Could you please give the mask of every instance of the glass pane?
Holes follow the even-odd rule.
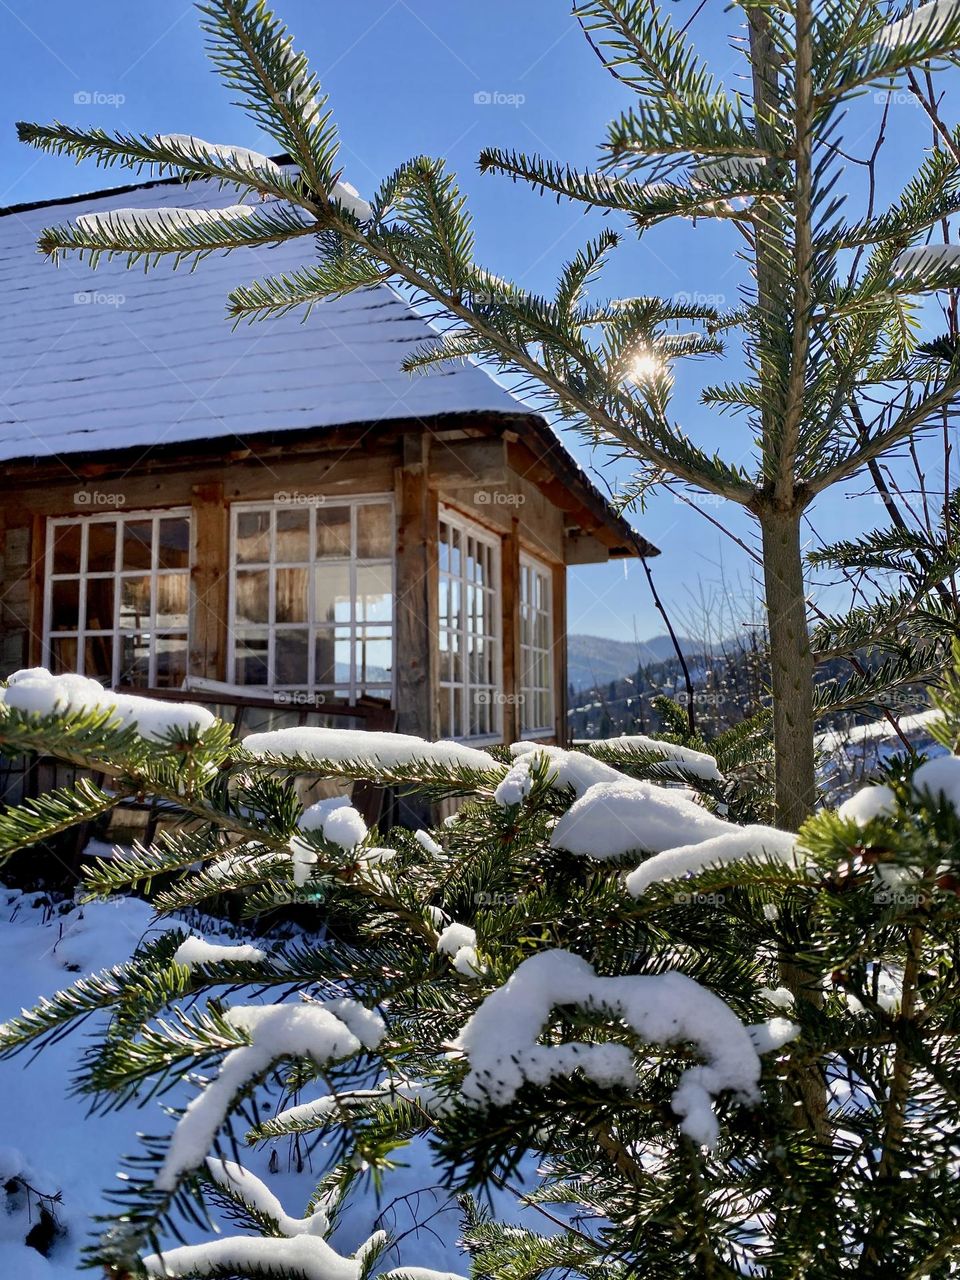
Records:
[[[51,667],[54,674],[59,674],[78,671],[77,663],[78,643],[76,637],[52,638],[51,645]]]
[[[393,538],[393,514],[390,504],[360,504],[357,509],[357,556],[361,559],[388,558],[392,556]]]
[[[156,669],[155,686],[159,688],[181,688],[186,677],[187,665],[187,643],[186,636],[172,636],[170,637],[158,637],[156,643]]]
[[[342,557],[349,557],[351,553],[351,513],[349,507],[329,507],[322,505],[316,508],[317,534],[317,547],[316,554],[318,559]]]
[[[266,636],[237,637],[236,652],[236,683],[243,685],[267,685],[269,681],[268,668],[268,641]]]
[[[88,535],[87,572],[116,571],[116,541],[117,527],[115,522],[90,521],[87,527]]]
[[[305,568],[277,569],[275,577],[275,609],[277,622],[307,622],[308,618],[309,569]]]
[[[186,628],[188,624],[189,592],[189,576],[185,573],[178,573],[157,576],[157,598],[156,625],[161,628]]]
[[[275,635],[275,673],[273,682],[275,686],[304,685],[308,684],[308,671],[307,667],[308,655],[309,631],[305,630],[277,631]]]
[[[268,563],[270,559],[270,512],[238,512],[236,542],[236,558],[239,563]]]
[[[332,685],[336,680],[335,665],[335,633],[333,628],[319,631],[315,634],[315,684],[320,685]]]
[[[120,626],[129,630],[149,629],[151,622],[150,616],[151,596],[151,577],[146,575],[128,577],[120,579],[121,586],[120,609]]]
[[[269,570],[259,570],[238,572],[236,576],[235,607],[235,617],[238,623],[269,623]]]
[[[61,581],[55,581],[52,585],[50,629],[54,631],[76,630],[79,622],[79,579],[68,579]]]
[[[310,537],[309,530],[310,512],[307,508],[278,511],[276,517],[276,562],[281,563],[310,563]]]
[[[189,567],[190,529],[189,519],[185,517],[164,518],[159,521],[158,548],[158,567],[162,569],[185,569]]]
[[[112,682],[113,678],[113,638],[108,636],[86,636],[84,643],[84,675],[95,678],[108,685]]]
[[[114,630],[114,608],[115,578],[94,578],[88,580],[86,586],[86,613],[85,630]]]
[[[357,660],[358,664],[358,680],[366,683],[373,682],[390,682],[392,670],[392,639],[389,633],[368,632],[358,640]]]
[[[71,524],[54,526],[53,543],[53,570],[54,574],[65,573],[80,573],[81,527],[79,521]]]
[[[118,637],[120,652],[119,684],[146,687],[149,683],[149,638],[139,634],[123,634]]]
[[[122,531],[122,568],[127,569],[138,569],[149,570],[152,565],[152,520],[132,520],[123,522]]]
[[[377,566],[361,566],[357,570],[357,618],[363,621],[386,622],[393,621],[392,569],[389,565]]]
[[[351,616],[350,603],[350,576],[348,564],[329,564],[316,567],[316,622],[349,621]]]

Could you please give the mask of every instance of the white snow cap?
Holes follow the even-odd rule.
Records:
[[[510,769],[494,791],[493,801],[499,806],[505,808],[519,805],[529,794],[532,786],[529,761],[522,756]]]
[[[255,206],[237,204],[217,209],[159,208],[154,209],[132,208],[111,210],[107,212],[80,215],[75,222],[78,230],[98,233],[124,232],[148,230],[161,231],[177,231],[200,226],[215,226],[222,223],[248,218],[256,212]]]
[[[259,962],[267,957],[265,952],[249,944],[212,944],[198,936],[190,936],[182,942],[172,958],[176,963],[191,968],[202,965],[233,961]]]
[[[143,1264],[149,1276],[170,1278],[203,1277],[235,1273],[248,1275],[255,1270],[278,1276],[296,1276],[298,1280],[358,1280],[365,1273],[368,1254],[382,1245],[386,1238],[385,1233],[377,1232],[364,1243],[353,1257],[340,1256],[321,1236],[299,1235],[289,1238],[240,1236],[226,1237],[195,1245],[180,1246],[143,1258]]]
[[[526,1082],[541,1085],[579,1070],[600,1085],[636,1088],[639,1082],[632,1049],[625,1044],[573,1042],[545,1045],[537,1043],[555,1005],[578,1005],[609,1024],[626,1023],[644,1042],[666,1045],[694,1042],[707,1063],[684,1070],[672,1099],[673,1110],[682,1117],[681,1128],[696,1143],[713,1147],[718,1139],[718,1124],[710,1100],[725,1090],[732,1090],[743,1102],[757,1099],[760,1065],[757,1050],[746,1027],[722,1000],[690,978],[673,971],[653,976],[599,977],[585,959],[566,950],[543,951],[521,963],[504,986],[489,995],[453,1042],[469,1059],[470,1070],[461,1087],[466,1101],[478,1106],[509,1104]]]
[[[626,887],[633,897],[640,897],[651,885],[689,876],[710,868],[721,867],[733,862],[763,857],[796,866],[796,836],[777,829],[760,825],[740,827],[725,823],[727,829],[724,834],[664,851],[651,858],[625,877]]]
[[[368,762],[388,768],[406,765],[418,761],[444,766],[460,766],[484,770],[503,769],[488,753],[453,742],[444,741],[433,743],[412,735],[317,727],[300,727],[249,735],[243,741],[244,748],[255,756],[272,756],[282,758],[304,757],[311,760],[361,764]]]
[[[884,50],[890,51],[902,45],[911,43],[919,38],[940,37],[950,23],[960,17],[960,0],[933,0],[933,2],[922,5],[899,21],[888,24],[881,29],[876,38],[877,45]]]
[[[181,153],[186,161],[192,162],[191,157],[198,154],[214,165],[220,164],[236,170],[247,171],[254,175],[258,172],[269,177],[280,177],[282,169],[267,155],[239,146],[210,143],[192,135],[175,133],[157,135],[156,142],[161,146]]]
[[[912,780],[913,789],[919,797],[929,792],[938,801],[948,803],[960,812],[960,757],[953,755],[947,755],[928,760],[915,771]]]
[[[764,174],[767,162],[761,157],[750,157],[725,156],[703,161],[694,168],[691,178],[694,185],[709,185],[718,181],[723,183],[735,185],[739,184],[751,188]]]
[[[417,842],[425,851],[434,856],[441,856],[443,853],[443,849],[427,830],[421,828],[414,832],[414,837]]]
[[[537,760],[547,760],[556,774],[551,777],[550,785],[558,790],[570,786],[579,797],[594,783],[620,781],[624,780],[624,775],[610,766],[582,752],[567,750],[559,747],[528,742],[511,744],[510,751],[514,757],[527,759],[531,768]]]
[[[187,736],[191,731],[204,732],[217,721],[212,712],[199,705],[169,702],[106,690],[94,680],[74,674],[52,675],[45,667],[19,670],[9,677],[7,689],[0,689],[0,703],[22,712],[41,715],[111,710],[123,727],[134,726],[143,738],[161,740],[172,730]]]
[[[436,944],[438,952],[450,955],[455,969],[463,976],[473,978],[477,977],[482,969],[476,949],[476,934],[472,928],[464,924],[454,922],[447,925],[441,932]]]
[[[930,244],[906,249],[898,255],[893,264],[894,275],[900,279],[915,280],[922,285],[924,278],[932,276],[946,269],[960,269],[960,245],[948,244]]]
[[[598,783],[589,787],[558,821],[551,835],[550,846],[601,860],[614,859],[638,851],[656,853],[682,845],[696,843],[737,829],[732,824],[717,817],[691,799],[685,791],[627,778],[617,773],[615,781]]]
[[[325,1237],[330,1229],[329,1217],[323,1208],[319,1208],[305,1218],[294,1218],[287,1214],[279,1200],[267,1186],[249,1170],[234,1162],[210,1157],[206,1160],[206,1166],[215,1181],[233,1195],[258,1212],[274,1221],[283,1236],[307,1235]]]
[[[693,777],[706,781],[723,781],[714,756],[679,745],[668,743],[643,735],[625,735],[599,741],[595,744],[616,748],[632,749],[660,756],[665,766],[675,765],[677,775],[681,780],[685,777]]]
[[[177,1124],[155,1183],[158,1191],[173,1192],[181,1176],[202,1165],[235,1098],[246,1085],[262,1076],[279,1060],[289,1057],[310,1057],[318,1067],[357,1054],[364,1048],[376,1048],[386,1028],[378,1015],[347,998],[327,1002],[233,1007],[224,1016],[227,1023],[250,1036],[250,1043],[227,1052],[217,1074],[188,1105]]]
[[[762,1023],[748,1027],[747,1030],[756,1049],[759,1054],[775,1052],[794,1040],[800,1035],[801,1029],[799,1025],[783,1017],[774,1017]]]
[[[372,206],[360,196],[356,188],[349,183],[341,180],[336,183],[330,194],[331,199],[336,201],[361,221],[368,221],[372,216]]]
[[[860,826],[864,826],[873,819],[892,813],[896,807],[896,797],[890,787],[885,785],[876,785],[863,788],[847,799],[838,809],[838,815],[844,819],[852,819]]]
[[[353,849],[367,837],[368,830],[362,817],[346,796],[323,799],[305,809],[298,820],[300,830],[318,832],[323,839],[348,851]],[[295,835],[289,843],[293,859],[295,885],[302,887],[309,878],[311,868],[318,862],[318,853],[312,846]]]

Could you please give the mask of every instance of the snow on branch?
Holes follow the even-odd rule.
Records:
[[[245,1205],[258,1215],[272,1221],[283,1236],[290,1237],[304,1235],[326,1237],[330,1230],[329,1216],[323,1208],[318,1208],[305,1218],[294,1218],[287,1214],[278,1198],[258,1177],[238,1163],[210,1157],[206,1161],[206,1166],[212,1178],[229,1196]]]
[[[604,748],[621,749],[625,751],[637,751],[660,757],[664,765],[678,765],[678,776],[682,781],[686,778],[698,778],[703,781],[722,781],[723,777],[713,756],[678,744],[669,743],[643,735],[623,735],[615,738],[592,740],[587,744],[587,749]]]
[[[763,825],[739,827],[727,823],[729,829],[724,833],[708,839],[668,849],[647,860],[625,878],[626,887],[633,897],[640,897],[651,885],[694,875],[705,870],[724,866],[730,863],[752,859],[767,858],[796,867],[796,835]]]
[[[52,675],[45,667],[19,670],[9,677],[7,689],[0,689],[0,703],[20,712],[45,716],[53,714],[69,714],[110,711],[123,727],[133,726],[142,737],[160,741],[172,731],[185,735],[206,730],[216,722],[216,717],[204,707],[193,704],[182,704],[117,693],[105,689],[94,680],[75,674]]]
[[[452,742],[431,743],[416,736],[392,733],[318,727],[311,726],[278,730],[250,735],[244,739],[244,748],[254,756],[293,759],[307,759],[344,764],[372,763],[388,768],[405,766],[415,762],[424,762],[442,767],[462,766],[474,769],[490,770],[501,768],[492,756],[480,750]]]
[[[926,42],[943,37],[960,16],[960,0],[934,0],[930,3],[923,4],[898,21],[888,24],[881,29],[876,38],[877,46],[887,50],[892,50],[921,41]]]
[[[173,957],[174,962],[191,969],[195,967],[233,961],[248,962],[259,962],[266,959],[266,952],[249,944],[212,944],[197,936],[190,936],[181,943]]]
[[[182,155],[184,162],[193,165],[199,160],[210,167],[223,167],[248,173],[254,182],[262,182],[264,177],[272,179],[280,177],[283,171],[274,161],[264,154],[239,146],[210,143],[191,135],[174,133],[158,135],[155,140],[158,145]]]
[[[139,232],[145,230],[168,232],[198,227],[215,227],[248,218],[256,213],[255,206],[236,204],[216,209],[196,209],[168,207],[151,209],[141,208],[116,209],[105,212],[80,215],[76,220],[77,229],[83,232],[115,234],[125,231]]]
[[[558,821],[551,835],[551,846],[600,860],[615,859],[637,851],[656,853],[685,844],[697,843],[738,829],[734,825],[716,816],[692,799],[687,791],[616,775],[616,781],[596,783],[588,788]]]
[[[300,1235],[290,1238],[233,1236],[195,1245],[181,1246],[144,1258],[143,1264],[150,1277],[188,1278],[217,1277],[227,1275],[247,1276],[268,1274],[298,1280],[361,1280],[365,1272],[368,1255],[382,1247],[386,1238],[384,1233],[378,1232],[365,1242],[352,1258],[339,1255],[323,1238],[312,1235]]]
[[[580,1070],[598,1085],[634,1089],[640,1084],[632,1049],[625,1044],[572,1042],[546,1045],[537,1043],[555,1006],[578,1006],[602,1019],[616,1018],[649,1044],[676,1045],[692,1042],[702,1054],[706,1064],[685,1069],[671,1100],[672,1109],[681,1117],[681,1129],[698,1145],[714,1147],[720,1133],[711,1100],[727,1089],[745,1103],[757,1101],[760,1064],[757,1050],[747,1029],[722,1000],[687,976],[671,971],[663,974],[600,978],[586,960],[568,951],[554,949],[522,961],[505,985],[489,995],[463,1028],[453,1045],[468,1057],[470,1070],[461,1087],[466,1101],[476,1106],[506,1106],[525,1083],[542,1085]]]
[[[582,752],[566,750],[558,747],[528,742],[520,742],[512,745],[509,750],[514,757],[526,760],[530,766],[541,760],[547,760],[555,773],[551,780],[551,785],[558,789],[569,787],[579,796],[595,783],[623,781],[625,776],[614,768]]]
[[[316,832],[324,840],[346,850],[352,850],[366,838],[368,830],[362,816],[351,804],[347,797],[331,797],[317,802],[304,810],[298,821],[298,826],[301,831]],[[294,836],[289,844],[293,858],[294,883],[301,888],[309,879],[311,868],[318,860],[317,850],[304,840]]]
[[[189,1104],[177,1124],[155,1184],[159,1191],[173,1192],[182,1176],[202,1165],[236,1099],[282,1058],[310,1057],[319,1067],[377,1046],[386,1030],[380,1016],[352,1000],[342,999],[316,1004],[261,1006],[242,1006],[226,1011],[225,1022],[250,1036],[250,1043],[227,1052],[216,1075]]]

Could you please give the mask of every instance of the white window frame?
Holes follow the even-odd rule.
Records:
[[[275,513],[292,510],[290,504],[270,500],[233,502],[230,513],[228,592],[228,645],[227,678],[230,683],[237,684],[237,643],[236,596],[237,570],[265,570],[283,568],[305,568],[309,570],[308,580],[307,621],[297,624],[258,623],[256,629],[266,631],[268,642],[268,672],[275,671],[275,643],[277,630],[308,630],[307,685],[248,685],[243,687],[272,696],[281,692],[302,692],[308,695],[317,695],[315,664],[315,635],[318,630],[344,627],[350,630],[351,664],[349,681],[336,681],[334,689],[347,689],[349,705],[355,704],[358,696],[356,649],[358,633],[366,626],[357,619],[357,570],[359,565],[390,563],[391,568],[393,605],[389,622],[389,635],[392,647],[392,680],[383,693],[394,706],[396,701],[396,606],[398,589],[396,558],[396,508],[393,494],[385,492],[359,495],[330,495],[326,502],[312,505],[350,508],[351,552],[350,557],[332,557],[318,560],[316,556],[316,521],[310,520],[309,562],[276,561],[276,520],[271,519],[270,562],[244,562],[241,566],[237,559],[237,521],[242,513],[254,511]],[[350,566],[350,620],[345,622],[319,623],[316,619],[316,587],[314,570],[317,566],[347,560]],[[357,543],[357,510],[364,505],[388,505],[391,512],[391,538],[388,556],[359,561],[354,553]],[[275,617],[276,578],[270,573],[270,616]],[[325,697],[331,697],[331,691],[324,689]],[[369,696],[381,696],[379,690]],[[385,622],[372,625],[387,627]]]
[[[527,739],[556,736],[556,668],[554,660],[554,595],[552,566],[521,549],[520,558],[521,572],[519,609],[520,613],[520,693],[522,698],[520,709],[521,737]],[[547,623],[548,647],[544,649],[537,645],[525,644],[523,640],[525,610],[545,616]],[[534,601],[525,601],[523,597],[523,569],[544,579],[546,608],[537,610]],[[540,725],[527,725],[527,708],[532,694],[535,706],[537,694],[546,694],[550,714],[548,723]],[[533,669],[528,659],[532,655],[546,656],[549,675],[549,686],[531,685],[526,682],[526,674]]]
[[[123,523],[151,521],[151,567],[149,571],[151,608],[149,631],[139,633],[149,636],[148,672],[148,688],[156,688],[157,640],[173,636],[184,636],[187,652],[187,671],[188,676],[192,613],[189,596],[193,563],[193,515],[191,507],[153,508],[139,511],[113,510],[109,512],[47,517],[46,526],[44,593],[44,615],[42,639],[43,661],[49,667],[53,667],[53,640],[73,638],[77,641],[77,673],[109,680],[109,687],[114,688],[120,682],[120,636],[129,632],[120,626],[121,594],[118,585],[114,586],[113,629],[86,630],[86,585],[90,577],[87,569],[90,526],[109,522],[122,527]],[[185,628],[164,628],[158,631],[156,624],[157,586],[160,576],[186,576],[188,583],[188,603],[187,622]],[[157,528],[160,519],[187,519],[189,528],[187,569],[159,569],[159,544]],[[52,603],[54,581],[76,580],[80,583],[77,629],[53,630]],[[81,529],[81,553],[79,571],[75,574],[54,574],[55,529],[76,523]],[[85,671],[86,638],[91,637],[110,637],[113,645],[112,670],[109,676]],[[93,578],[112,578],[117,585],[125,577],[144,577],[148,571],[141,569],[126,570],[122,568],[123,538],[117,533],[113,571],[95,571]]]
[[[489,591],[491,624],[489,634],[484,634],[494,645],[492,680],[491,686],[478,686],[471,680],[467,646],[462,643],[470,638],[466,615],[467,585],[474,585],[466,576],[466,557],[461,551],[459,575],[439,568],[439,577],[458,582],[460,589],[459,625],[457,631],[461,641],[462,680],[458,682],[438,678],[439,699],[447,699],[448,714],[452,699],[460,699],[460,723],[468,729],[471,721],[470,708],[474,698],[488,691],[490,699],[492,730],[487,733],[457,735],[456,740],[474,743],[503,741],[503,636],[502,613],[502,538],[453,508],[441,505],[438,514],[438,546],[441,526],[445,524],[458,531],[461,539],[472,538],[489,549],[492,581]],[[440,653],[440,632],[446,629],[437,617],[437,646]]]

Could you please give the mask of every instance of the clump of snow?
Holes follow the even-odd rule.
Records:
[[[796,866],[796,836],[774,828],[758,825],[740,827],[724,823],[726,829],[723,834],[666,850],[642,864],[625,878],[626,887],[632,896],[639,897],[652,885],[694,874],[706,869],[754,858],[766,858]]]
[[[579,796],[595,783],[624,781],[624,774],[583,752],[571,751],[559,747],[529,742],[511,744],[510,751],[514,757],[526,759],[531,767],[537,762],[547,760],[555,774],[550,776],[550,786],[559,789],[570,787]]]
[[[661,757],[664,765],[677,765],[677,777],[695,777],[705,781],[723,781],[715,758],[706,753],[679,745],[665,742],[643,735],[623,735],[618,737],[598,741],[595,745],[640,751]]]
[[[368,830],[362,817],[345,796],[325,798],[306,808],[301,815],[298,824],[300,830],[318,832],[323,839],[346,850],[352,850],[366,838]],[[291,840],[290,847],[293,859],[295,884],[302,887],[309,879],[311,868],[318,862],[318,853],[312,846],[295,835]]]
[[[427,830],[421,828],[415,831],[414,837],[417,842],[425,851],[434,856],[442,856],[443,849]]]
[[[278,165],[266,155],[244,147],[211,143],[191,135],[175,133],[157,135],[155,141],[159,146],[179,153],[190,164],[195,163],[194,157],[198,156],[212,166],[222,166],[248,173],[255,178],[277,178],[283,173]]]
[[[529,761],[521,757],[511,768],[495,789],[493,799],[497,805],[504,808],[520,805],[529,794],[532,786]]]
[[[140,208],[116,209],[101,213],[82,214],[75,220],[78,231],[117,236],[122,239],[126,234],[148,231],[165,233],[176,232],[202,227],[216,227],[249,218],[256,212],[256,207],[237,204],[217,209],[161,208],[150,209]]]
[[[960,812],[960,757],[953,755],[947,755],[928,760],[913,773],[912,783],[916,795],[922,797],[928,792],[938,802],[948,804]]]
[[[371,1088],[338,1091],[286,1109],[278,1113],[274,1120],[279,1124],[316,1125],[335,1118],[345,1110],[373,1102],[383,1102],[393,1106],[399,1101],[414,1104],[433,1114],[438,1114],[446,1103],[434,1086],[425,1082],[400,1078],[388,1078]]]
[[[946,269],[960,269],[960,245],[946,244],[931,244],[912,247],[900,253],[895,260],[893,268],[894,274],[897,278],[920,283]]]
[[[437,950],[442,953],[453,955],[462,947],[476,945],[476,933],[471,927],[461,923],[453,922],[445,927],[438,938],[436,946]]]
[[[760,1071],[759,1056],[747,1029],[723,1001],[688,977],[673,971],[654,976],[599,977],[585,959],[567,951],[557,950],[538,954],[521,963],[504,986],[489,995],[461,1031],[453,1046],[467,1056],[470,1069],[461,1087],[466,1100],[475,1105],[508,1105],[526,1082],[541,1085],[579,1070],[602,1086],[638,1087],[633,1051],[626,1044],[573,1042],[543,1045],[538,1042],[554,1007],[576,1005],[600,1018],[622,1022],[646,1042],[666,1045],[694,1043],[707,1063],[684,1070],[672,1099],[673,1110],[682,1118],[681,1129],[696,1143],[713,1147],[718,1137],[718,1124],[710,1100],[727,1089],[748,1103],[756,1100]]]
[[[150,1277],[208,1277],[259,1272],[278,1276],[296,1276],[298,1280],[361,1280],[369,1253],[382,1245],[386,1238],[384,1233],[378,1231],[350,1258],[338,1254],[323,1238],[312,1235],[300,1235],[288,1238],[237,1236],[223,1238],[196,1245],[187,1245],[165,1250],[161,1255],[149,1255],[142,1260],[147,1273]]]
[[[174,962],[189,968],[209,964],[233,961],[258,962],[267,958],[265,952],[249,944],[212,944],[197,936],[190,936],[178,948],[173,957]]]
[[[960,0],[933,0],[933,2],[922,5],[898,21],[885,25],[876,36],[876,45],[887,51],[892,51],[902,46],[911,44],[921,39],[925,41],[941,37],[952,22],[960,18]]]
[[[475,947],[470,945],[459,948],[453,958],[453,965],[457,972],[463,976],[471,979],[479,977],[483,970],[483,966],[479,959],[478,953]]]
[[[891,788],[885,785],[873,785],[861,789],[839,806],[838,815],[844,819],[851,819],[862,827],[876,818],[891,814],[896,809],[896,797]]]
[[[304,1235],[327,1237],[330,1228],[329,1216],[321,1206],[305,1218],[294,1218],[286,1213],[280,1201],[266,1185],[249,1170],[234,1162],[210,1157],[206,1161],[206,1166],[215,1182],[251,1208],[274,1222],[282,1235],[289,1237]]]
[[[256,757],[268,756],[284,759],[301,758],[322,762],[359,765],[370,763],[387,769],[422,762],[443,767],[458,766],[481,770],[496,770],[502,768],[488,753],[453,742],[444,741],[433,743],[411,735],[308,726],[248,735],[243,743],[246,750]]]
[[[356,188],[349,183],[341,180],[336,183],[330,194],[330,198],[338,203],[360,221],[368,221],[372,216],[372,206],[360,196]]]
[[[795,999],[792,993],[786,988],[781,986],[773,989],[766,987],[760,988],[760,995],[770,1003],[777,1007],[785,1009],[794,1007]]]
[[[154,1186],[161,1191],[174,1192],[180,1178],[203,1163],[236,1097],[242,1090],[269,1070],[274,1063],[286,1057],[310,1057],[318,1067],[359,1053],[363,1047],[374,1048],[385,1030],[381,1018],[349,999],[301,1005],[241,1006],[228,1010],[224,1017],[231,1026],[249,1035],[250,1043],[226,1053],[218,1073],[187,1106],[176,1127]]]
[[[903,970],[895,967],[869,965],[868,970],[871,980],[876,980],[876,1002],[880,1009],[892,1015],[898,1012],[902,1003],[903,993]],[[865,1006],[852,992],[846,992],[846,1002],[851,1012],[860,1013],[865,1012]]]
[[[52,675],[45,667],[19,670],[9,677],[7,689],[0,689],[0,703],[18,711],[42,716],[100,711],[110,711],[122,727],[133,726],[142,737],[160,741],[172,731],[187,736],[193,731],[203,732],[215,723],[216,717],[203,706],[170,702],[107,691],[94,680],[74,674]]]
[[[761,1023],[746,1028],[759,1055],[777,1051],[797,1038],[801,1032],[799,1025],[785,1018],[775,1017]]]
[[[617,775],[616,781],[596,783],[588,788],[558,821],[551,835],[550,846],[601,860],[614,859],[636,851],[656,853],[682,845],[703,841],[738,829],[691,800],[687,792]]]

